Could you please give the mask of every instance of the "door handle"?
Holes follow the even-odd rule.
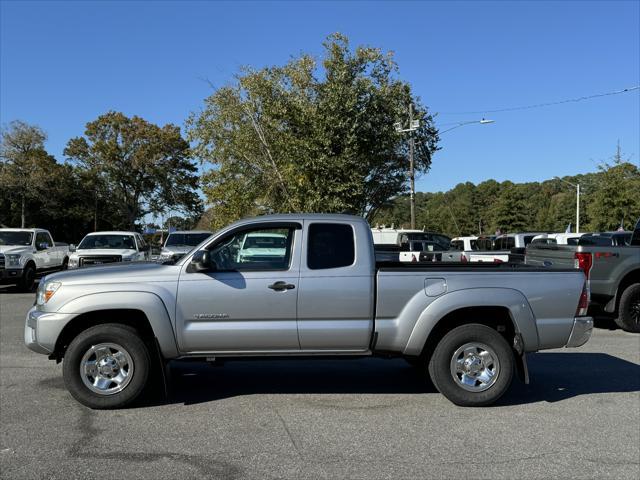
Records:
[[[295,288],[295,285],[286,283],[287,282],[282,281],[278,281],[274,283],[267,287],[275,291],[281,291],[290,290]]]

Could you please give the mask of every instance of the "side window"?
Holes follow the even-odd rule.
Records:
[[[308,235],[309,236],[307,248],[307,265],[309,269],[326,269],[344,267],[352,265],[355,260],[355,252],[354,233],[351,225],[340,224],[314,223],[309,226]]]
[[[290,265],[294,228],[263,229],[246,230],[232,234],[222,239],[209,248],[212,260],[215,262],[217,271],[279,270],[287,270]]]
[[[457,240],[453,241],[451,241],[450,246],[451,249],[454,250],[458,250],[460,251],[464,250],[464,245],[463,241]]]
[[[44,243],[48,244],[50,248],[51,245],[48,237],[50,236],[44,232],[38,232],[36,235],[36,240],[35,244],[37,250],[42,250],[44,249],[39,246]]]
[[[510,249],[515,247],[515,238],[513,237],[507,237],[506,239],[505,237],[504,248],[506,250],[510,250]]]

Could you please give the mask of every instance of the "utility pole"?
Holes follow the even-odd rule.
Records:
[[[415,185],[414,162],[414,143],[413,130],[410,130],[410,197],[410,207],[411,229],[415,229]],[[413,110],[411,102],[409,105],[409,122],[410,128],[413,124]]]
[[[413,120],[413,106],[411,102],[409,105],[409,127],[405,129],[402,128],[402,121],[395,124],[396,132],[401,133],[409,132],[410,135],[409,140],[409,158],[410,164],[409,168],[410,188],[410,203],[411,225],[411,229],[415,229],[415,181],[414,148],[414,141],[413,132],[419,128],[420,120]]]

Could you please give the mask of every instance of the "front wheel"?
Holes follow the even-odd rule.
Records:
[[[94,409],[102,409],[121,408],[133,402],[144,390],[149,376],[150,358],[149,351],[135,329],[121,324],[102,324],[90,328],[80,333],[70,344],[65,354],[63,366],[63,375],[66,387],[74,398],[84,405]]]
[[[481,324],[469,324],[458,327],[447,333],[437,345],[429,362],[429,372],[433,383],[442,394],[456,405],[465,406],[486,406],[498,400],[508,389],[512,381],[514,370],[514,357],[511,348],[503,336],[493,329]]]
[[[640,283],[636,283],[627,287],[623,292],[620,298],[619,309],[618,316],[615,321],[618,326],[627,331],[635,333],[640,333]]]
[[[35,267],[31,264],[29,264],[24,268],[22,277],[18,284],[18,289],[22,292],[32,292],[34,288],[35,283],[36,271]]]

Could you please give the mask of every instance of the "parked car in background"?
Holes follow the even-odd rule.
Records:
[[[66,269],[69,261],[69,246],[65,243],[55,242],[48,230],[36,228],[30,229],[4,228],[0,230],[0,284],[16,284],[21,291],[32,291],[37,275]]]
[[[442,244],[423,240],[413,240],[409,242],[409,251],[399,251],[399,261],[404,262],[432,262],[443,261],[443,255],[448,254],[448,249],[443,248]]]
[[[640,332],[640,218],[633,233],[628,237],[629,232],[619,232],[583,235],[576,246],[530,244],[526,251],[526,264],[551,268],[566,268],[573,267],[582,269],[590,282],[591,296],[590,310],[594,314],[612,315],[620,327],[630,332]],[[622,241],[629,237],[628,244]]]
[[[212,232],[206,231],[195,230],[191,231],[176,231],[169,234],[166,239],[163,247],[160,253],[159,261],[166,261],[170,260],[177,261],[188,252],[211,236]]]
[[[591,233],[583,235],[579,240],[577,244],[583,246],[625,246],[629,245],[633,234],[633,232],[623,231],[624,232],[617,231],[615,232]]]
[[[252,232],[245,235],[240,242],[240,247],[236,255],[236,261],[238,264],[251,263],[255,265],[264,264],[271,262],[279,262],[285,256],[288,245],[288,239],[286,233],[274,232]]]
[[[473,250],[464,252],[465,256],[469,262],[512,262],[519,263],[524,262],[524,255],[526,246],[532,242],[533,238],[544,232],[528,232],[526,233],[520,233],[504,234],[496,236],[492,243],[491,249],[483,251],[481,250],[475,251]]]
[[[100,265],[118,262],[125,262],[146,261],[150,260],[150,247],[144,240],[141,234],[136,232],[118,231],[105,231],[91,233],[85,236],[78,246],[72,252],[69,258],[68,268],[79,268],[87,266]]]
[[[36,304],[26,315],[24,338],[28,348],[63,363],[64,384],[77,401],[94,409],[125,407],[139,397],[153,373],[163,374],[165,361],[180,360],[233,358],[330,356],[337,359],[372,356],[401,357],[420,368],[415,382],[422,382],[429,375],[437,389],[456,405],[479,406],[491,404],[507,391],[515,374],[527,381],[526,352],[584,344],[591,335],[593,320],[586,316],[588,293],[583,273],[574,269],[555,271],[523,265],[484,264],[462,266],[448,263],[375,263],[370,229],[364,218],[346,215],[296,214],[264,216],[242,220],[223,229],[174,264],[145,263],[93,268],[54,274],[40,284]],[[237,253],[264,250],[267,242],[268,255]]]
[[[577,245],[581,236],[588,235],[587,231],[583,233],[547,233],[538,235],[534,237],[531,243],[537,245]]]
[[[400,252],[414,252],[412,253],[403,255],[403,259],[409,258],[413,258],[413,255],[418,255],[419,250],[414,250],[424,245],[437,244],[442,251],[449,249],[451,238],[443,234],[421,230],[389,228],[384,226],[371,228],[376,257],[380,261],[400,261]]]

